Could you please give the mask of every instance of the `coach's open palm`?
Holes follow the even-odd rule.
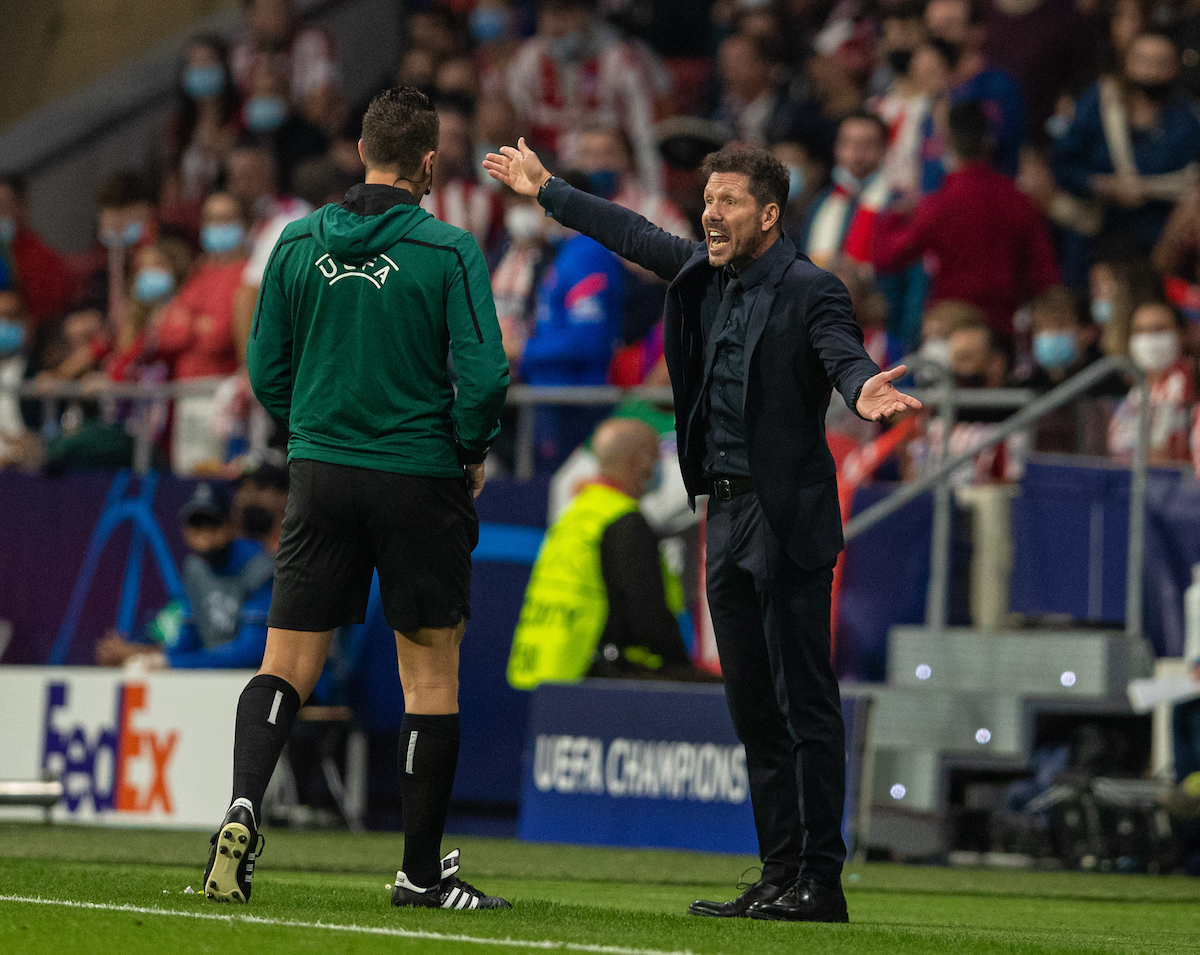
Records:
[[[518,139],[517,147],[506,146],[500,147],[500,153],[488,153],[483,162],[483,166],[491,176],[521,195],[536,198],[539,190],[550,177],[537,156],[527,145],[523,137]]]

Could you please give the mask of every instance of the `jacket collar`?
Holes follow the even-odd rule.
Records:
[[[744,286],[748,287],[762,282],[768,285],[777,285],[787,268],[798,255],[794,242],[785,234],[781,234],[780,239],[758,260],[742,273]],[[701,240],[692,255],[670,284],[671,288],[690,278],[703,267],[707,267],[709,276],[715,268],[708,264],[708,252],[706,244]],[[752,281],[746,282],[761,264],[766,266],[765,277],[754,276]],[[769,266],[761,260],[770,258]]]
[[[341,204],[343,208],[358,215],[369,216],[381,214],[399,205],[419,205],[420,199],[407,189],[380,184],[359,183],[350,188]]]

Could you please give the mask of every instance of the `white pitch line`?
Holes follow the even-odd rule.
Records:
[[[294,928],[317,929],[353,933],[435,941],[517,948],[552,950],[566,950],[594,955],[696,955],[689,949],[673,951],[548,940],[525,940],[509,938],[489,938],[397,928],[265,918],[260,916],[234,914],[226,915],[126,905],[50,899],[12,895],[0,895],[0,902],[8,902],[147,915],[166,916],[225,922],[234,921],[250,924]]]

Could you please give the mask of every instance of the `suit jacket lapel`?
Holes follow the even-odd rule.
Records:
[[[796,249],[791,240],[785,236],[783,240],[784,246],[780,260],[763,282],[748,321],[744,349],[743,372],[743,396],[742,407],[744,413],[746,393],[748,389],[749,375],[754,353],[763,333],[778,293],[778,288],[787,270],[796,260]]]

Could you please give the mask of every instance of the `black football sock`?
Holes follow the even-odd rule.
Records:
[[[292,725],[302,702],[295,688],[284,679],[269,675],[257,675],[248,684],[239,698],[236,721],[234,750],[233,799],[246,798],[252,805],[256,823],[261,823],[262,800],[278,759],[288,739]]]
[[[430,888],[441,881],[441,845],[458,759],[460,740],[460,718],[458,714],[442,715],[404,715],[401,725],[399,755],[403,825],[405,837],[402,869],[409,881],[419,888]]]

